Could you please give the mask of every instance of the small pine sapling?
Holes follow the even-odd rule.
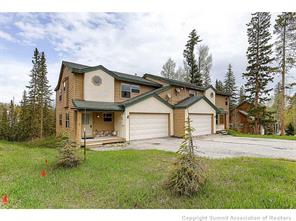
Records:
[[[206,171],[205,166],[201,159],[196,156],[197,147],[193,144],[192,133],[195,129],[191,127],[189,115],[186,121],[184,141],[182,143],[177,153],[178,155],[177,159],[174,165],[174,167],[165,183],[165,187],[170,190],[173,194],[181,196],[183,195],[187,196],[191,196],[199,191],[206,181]]]
[[[78,155],[77,153],[78,151],[77,147],[73,142],[69,141],[71,140],[67,137],[64,136],[59,138],[58,145],[57,145],[59,149],[59,157],[58,161],[56,165],[57,167],[70,168],[76,167],[80,164],[81,160]]]

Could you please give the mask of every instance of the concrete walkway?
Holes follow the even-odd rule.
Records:
[[[296,160],[296,141],[286,140],[271,139],[261,138],[252,138],[236,137],[225,135],[211,135],[207,136],[202,136],[194,139],[194,143],[198,148],[198,155],[213,158],[236,157],[243,156],[258,157],[279,158],[283,158],[287,159]],[[131,149],[142,150],[153,149],[176,152],[178,149],[183,139],[169,137],[167,138],[162,138],[152,139],[133,141],[127,144],[124,144],[112,146],[108,146],[93,148],[96,150],[116,150]]]

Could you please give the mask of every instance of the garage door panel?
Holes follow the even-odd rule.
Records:
[[[140,114],[132,113],[134,114],[130,114],[130,140],[144,139],[168,136],[169,132],[169,121],[168,114]]]
[[[196,130],[194,131],[193,132],[193,136],[203,135],[207,135],[212,133],[212,115],[204,114],[191,114],[189,115],[192,122],[191,121],[191,126]]]

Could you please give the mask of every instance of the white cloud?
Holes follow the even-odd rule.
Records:
[[[14,25],[20,30],[16,35],[19,41],[39,46],[36,42],[46,39],[55,50],[59,58],[89,65],[96,65],[101,64],[111,69],[124,72],[142,74],[146,73],[159,74],[162,66],[169,56],[182,65],[183,58],[182,54],[190,31],[195,27],[203,42],[208,45],[213,56],[212,79],[223,79],[229,62],[233,65],[234,70],[238,84],[242,83],[241,73],[246,69],[246,51],[247,47],[246,24],[250,18],[250,13],[218,12],[205,11],[193,13],[119,13],[57,13],[43,14],[39,13],[27,14],[17,14]],[[48,65],[50,83],[54,89],[58,76],[61,60],[57,63]],[[18,69],[11,68],[11,74],[15,74],[25,68],[22,63]]]
[[[17,103],[21,100],[23,92],[26,88],[29,83],[30,78],[29,77],[30,71],[32,67],[30,61],[26,62],[17,61],[11,58],[2,59],[0,63],[0,102],[9,102],[13,97]],[[49,63],[48,66],[48,78],[50,83],[52,87],[50,88],[54,89],[57,79],[56,74],[60,68],[60,64],[54,63]]]
[[[110,68],[121,71],[142,73],[149,72],[155,74],[159,73],[162,65],[168,57],[173,57],[181,66],[183,58],[182,54],[187,38],[189,32],[194,28],[196,28],[204,43],[209,45],[211,53],[213,54],[213,77],[222,79],[228,63],[232,63],[235,69],[234,71],[240,74],[245,63],[246,40],[245,25],[248,20],[249,15],[234,13],[229,14],[219,13],[212,14],[208,12],[200,13],[193,14],[183,13],[153,14],[149,13],[141,14],[130,14],[82,13],[50,14],[48,17],[50,22],[40,23],[35,14],[31,15],[16,23],[17,27],[21,29],[20,36],[27,41],[32,41],[44,38],[48,39],[54,47],[57,52],[61,53],[64,57],[74,61],[93,65],[102,64]]]
[[[15,42],[17,40],[15,38],[8,33],[0,30],[0,39],[3,39],[7,41]]]

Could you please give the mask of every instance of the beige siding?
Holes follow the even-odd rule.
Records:
[[[96,71],[89,72],[84,75],[84,99],[86,100],[95,101],[110,102],[114,102],[114,78],[107,73],[101,70],[94,70]],[[97,86],[92,83],[92,79],[94,76],[98,76],[102,79],[101,85]]]
[[[132,83],[125,82],[117,80],[115,80],[114,95],[114,101],[117,102],[121,102],[130,99],[130,98],[122,98],[121,95],[121,83],[130,84]],[[142,94],[150,91],[155,89],[156,88],[144,85],[139,85],[140,86],[140,93],[131,93],[131,98],[141,95]],[[133,84],[134,85],[138,85],[138,84]]]
[[[113,131],[114,129],[114,115],[112,112],[112,122],[105,122],[103,116],[103,114],[106,112],[93,112],[93,134],[95,135],[102,131]]]
[[[174,136],[179,137],[183,137],[185,133],[185,109],[175,109],[174,112]]]
[[[227,96],[217,95],[216,93],[216,99],[215,97],[216,105],[219,108],[223,108],[224,112],[225,110],[227,114],[226,115],[226,129],[230,128],[229,127],[229,112],[230,114],[229,107],[229,97]],[[226,97],[227,99],[227,103],[228,103],[226,106],[225,100],[226,102]]]
[[[170,104],[174,105],[187,98],[190,96],[189,93],[189,89],[185,88],[177,87],[173,87],[169,89],[160,93],[159,96],[170,103]],[[197,95],[202,95],[201,92],[197,91],[196,90]],[[180,92],[178,92],[177,93],[176,88],[179,88],[180,90]],[[171,97],[169,98],[168,99],[168,94]]]
[[[212,88],[208,88],[204,93],[204,96],[208,99],[215,105],[216,102],[215,97],[215,92]],[[213,97],[211,97],[211,95],[212,93]]]
[[[73,107],[72,100],[75,99],[83,99],[83,92],[81,89],[83,86],[83,75],[71,73],[69,69],[67,67],[63,67],[62,72],[61,83],[57,91],[56,92],[56,135],[59,136],[57,135],[65,134],[70,137],[70,139],[74,141],[76,137],[77,129],[76,120],[74,119],[78,116],[76,116],[76,112],[72,109]],[[60,90],[64,87],[63,86],[62,82],[68,78],[68,96],[65,94],[67,93],[62,90],[62,99],[63,100],[59,101]],[[69,113],[70,121],[70,127],[68,128],[65,127],[66,113]],[[62,114],[62,126],[59,125],[59,115]],[[65,103],[68,103],[68,106],[65,107]],[[67,101],[65,100],[68,99]]]

